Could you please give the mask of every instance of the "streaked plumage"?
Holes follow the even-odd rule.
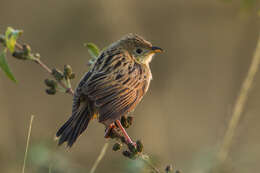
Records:
[[[120,40],[110,45],[107,49],[102,52],[90,70],[81,80],[75,92],[73,103],[72,114],[68,121],[60,128],[56,135],[59,137],[59,144],[66,142],[68,142],[68,146],[72,146],[78,137],[87,127],[90,120],[97,115],[99,121],[108,127],[111,123],[132,111],[141,100],[148,88],[152,77],[151,72],[149,67],[149,63],[156,50],[161,50],[160,48],[154,47],[150,43],[139,36],[133,34],[129,34]]]

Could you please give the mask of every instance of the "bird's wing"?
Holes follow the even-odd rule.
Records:
[[[87,82],[88,80],[91,76],[92,72],[90,71],[88,71],[80,81],[75,91],[73,98],[73,104],[72,111],[72,115],[75,114],[78,110],[78,109],[80,106],[81,101],[83,101],[83,99],[86,99],[86,98],[83,93],[82,88]],[[85,101],[87,100],[84,100]]]
[[[146,78],[145,68],[140,64],[136,63],[127,53],[115,52],[108,55],[101,55],[101,57],[104,56],[102,61],[97,61],[93,69],[93,74],[85,86],[84,92],[90,99],[94,101],[96,107],[99,112],[99,121],[102,122],[108,120],[110,123],[117,119],[121,116],[131,111],[135,108],[136,104],[140,101],[146,91],[146,88],[148,85]]]

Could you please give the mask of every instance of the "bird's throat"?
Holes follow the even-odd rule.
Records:
[[[143,63],[147,65],[148,67],[149,65],[149,64],[152,60],[154,53],[152,53],[150,54],[143,59]]]

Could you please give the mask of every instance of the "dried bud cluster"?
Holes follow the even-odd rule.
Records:
[[[57,89],[57,82],[62,83],[67,87],[62,90],[59,88],[58,88],[59,90],[57,91],[66,92],[68,91],[64,91],[64,89],[71,88],[70,79],[74,79],[75,77],[75,72],[74,74],[70,65],[64,65],[64,69],[63,72],[56,68],[53,68],[51,73],[53,77],[54,77],[56,81],[47,79],[45,80],[45,84],[50,88],[46,89],[46,93],[50,95],[54,95],[56,93]]]
[[[121,123],[124,128],[128,128],[132,125],[133,121],[133,117],[131,116],[125,117],[127,116],[122,116],[121,121]]]

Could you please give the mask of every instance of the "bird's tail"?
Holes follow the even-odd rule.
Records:
[[[58,138],[58,145],[60,145],[64,143],[65,142],[67,142],[67,146],[70,147],[71,147],[79,136],[87,127],[91,119],[92,118],[91,113],[88,108],[88,106],[86,106],[79,111],[74,113],[68,120],[58,131],[56,134],[56,135]]]

